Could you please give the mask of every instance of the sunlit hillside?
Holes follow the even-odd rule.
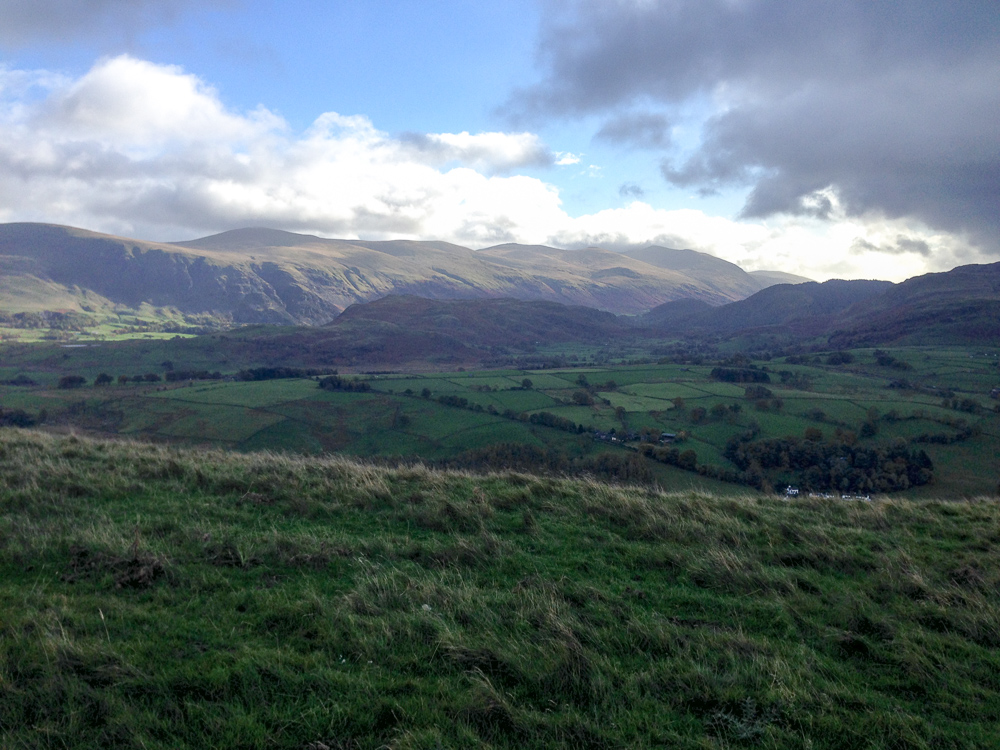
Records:
[[[698,748],[983,748],[995,745],[1000,717],[999,507],[994,500],[952,502],[881,500],[862,502],[658,492],[581,480],[375,467],[346,459],[224,453],[2,431],[0,449],[0,746],[12,748],[440,748],[665,747]]]

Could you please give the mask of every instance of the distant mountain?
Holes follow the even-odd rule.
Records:
[[[597,248],[572,251],[537,246],[507,245],[479,251],[443,242],[334,240],[264,228],[239,229],[195,240],[165,243],[148,242],[55,225],[21,223],[0,225],[0,311],[12,312],[43,309],[102,310],[146,304],[193,313],[213,313],[231,317],[236,323],[323,324],[350,305],[394,294],[407,294],[438,299],[516,298],[580,305],[635,315],[672,299],[694,298],[716,305],[745,297],[764,284],[732,264],[701,253],[650,248],[652,260],[680,252],[685,260],[674,268]]]
[[[730,264],[703,253],[693,253],[708,260],[698,268],[678,269],[652,264],[625,254],[594,247],[575,250],[567,250],[535,245],[506,244],[480,250],[478,254],[494,263],[541,278],[569,298],[556,300],[624,313],[642,312],[664,301],[663,289],[671,289],[668,299],[685,298],[701,299],[711,304],[720,304],[745,297],[761,287],[753,283],[733,283],[727,268],[721,275],[719,269]],[[627,307],[615,300],[624,293],[631,300]],[[562,281],[568,274],[580,281],[570,281],[572,288]],[[747,276],[740,268],[733,266],[740,273]]]
[[[798,284],[812,281],[812,279],[794,274],[779,271],[767,270],[756,270],[748,272],[750,275],[762,282],[762,288],[776,284]]]
[[[748,296],[764,288],[770,284],[744,270],[737,265],[716,257],[688,249],[675,249],[652,245],[648,247],[628,251],[622,254],[634,259],[657,267],[706,279],[713,289],[721,295],[731,297],[735,293],[741,298]]]
[[[652,310],[640,318],[639,323],[655,329],[665,330],[700,331],[717,334],[729,334],[741,331],[768,328],[781,328],[794,333],[817,335],[829,329],[839,314],[855,304],[882,294],[893,286],[889,281],[832,280],[821,283],[781,284],[769,287],[743,300],[718,307],[700,310],[694,305],[683,308],[680,301],[667,303]]]
[[[947,272],[926,274],[895,284],[883,281],[841,280],[773,285],[741,301],[711,308],[696,300],[675,300],[659,306],[636,319],[637,325],[656,331],[689,334],[731,335],[749,332],[775,332],[807,337],[826,337],[832,346],[847,347],[889,344],[996,344],[1000,339],[1000,263],[962,266]]]
[[[893,286],[884,293],[854,305],[838,317],[831,333],[831,342],[844,346],[858,346],[893,342],[910,344],[973,343],[996,345],[1000,340],[1000,263],[961,266],[947,272],[927,274],[909,279]]]

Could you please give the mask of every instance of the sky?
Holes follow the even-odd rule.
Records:
[[[752,270],[778,269],[815,278],[905,278],[962,264],[1000,261],[1000,11],[995,0],[810,0],[197,0],[0,0],[0,221],[52,222],[149,240],[182,240],[252,225],[332,237],[436,239],[477,248],[508,242],[617,249],[653,243],[708,252]]]

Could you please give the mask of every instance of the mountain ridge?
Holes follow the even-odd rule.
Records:
[[[41,299],[48,283],[62,286],[61,304],[72,298],[80,308],[84,297],[93,296],[102,305],[135,308],[143,304],[174,308],[186,313],[215,313],[230,317],[234,323],[300,324],[315,325],[328,322],[350,305],[393,294],[409,294],[439,299],[490,298],[507,297],[582,305],[621,314],[639,314],[667,300],[690,297],[716,305],[743,298],[765,284],[731,264],[706,254],[683,250],[704,270],[687,273],[600,248],[564,250],[542,246],[508,245],[476,250],[445,242],[402,240],[377,241],[330,239],[260,227],[242,228],[188,241],[151,242],[51,224],[14,223],[0,225],[0,277],[7,288],[34,288]],[[13,312],[19,296],[0,297],[0,309]],[[717,276],[724,267],[729,275]]]

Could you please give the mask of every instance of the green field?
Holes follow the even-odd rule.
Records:
[[[118,385],[118,374],[167,373],[169,369],[223,371],[256,366],[249,351],[235,359],[226,337],[207,336],[189,340],[103,345],[71,349],[50,345],[7,345],[0,349],[0,379],[28,376],[39,386],[0,386],[0,407],[36,413],[45,410],[45,427],[203,444],[242,450],[267,450],[444,461],[500,443],[522,444],[579,458],[611,452],[622,460],[643,447],[638,440],[595,441],[590,431],[678,435],[677,449],[694,451],[699,474],[647,459],[647,478],[678,488],[699,481],[715,488],[711,475],[736,468],[726,456],[727,442],[751,428],[762,438],[803,437],[809,429],[823,440],[852,440],[859,448],[885,450],[901,441],[927,454],[933,463],[933,483],[905,490],[909,495],[962,497],[996,493],[1000,479],[1000,417],[989,391],[1000,383],[996,351],[927,347],[890,350],[893,367],[880,365],[873,349],[855,350],[849,364],[829,365],[826,354],[743,363],[768,374],[769,399],[747,399],[746,384],[712,379],[713,365],[652,364],[593,366],[558,369],[350,375],[370,384],[368,393],[326,392],[310,378],[241,382],[228,380]],[[64,373],[80,374],[90,382],[102,371],[112,375],[112,385],[65,390],[53,387]],[[574,430],[538,423],[548,415],[570,422]],[[793,476],[769,470],[771,485],[795,480]]]

